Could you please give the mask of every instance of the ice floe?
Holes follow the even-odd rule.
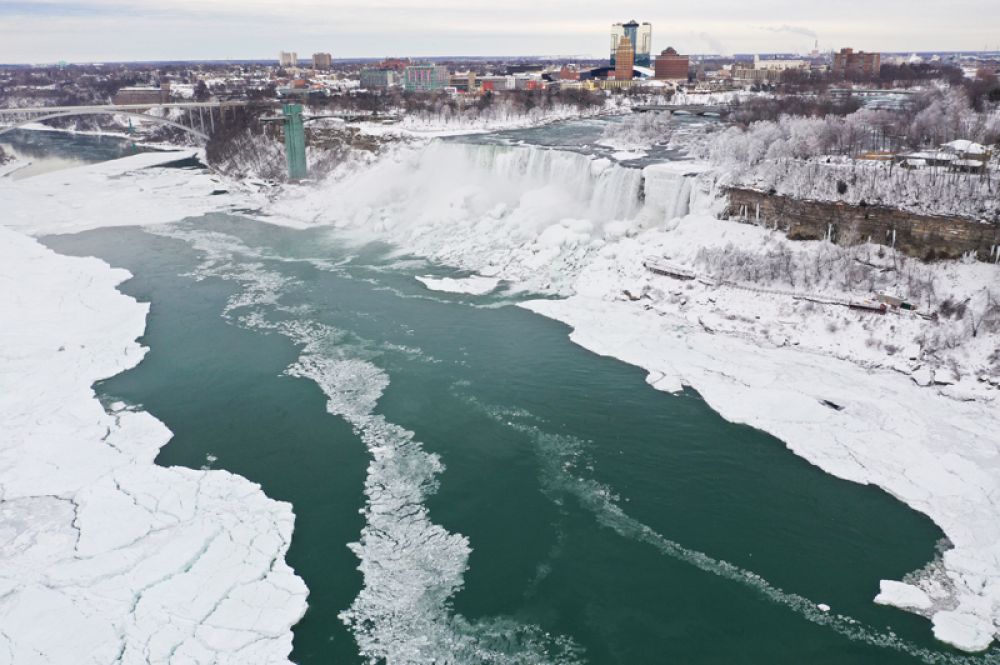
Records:
[[[416,276],[417,280],[431,290],[456,293],[462,293],[474,295],[483,295],[493,292],[501,281],[497,278],[474,275],[463,278],[438,278],[430,276]]]
[[[306,587],[284,561],[293,528],[292,506],[266,498],[258,485],[227,472],[158,467],[152,461],[171,435],[165,426],[147,413],[118,404],[105,410],[90,385],[138,364],[145,350],[134,341],[143,333],[148,307],[117,292],[115,287],[130,275],[94,259],[61,257],[19,233],[0,227],[0,314],[0,422],[0,469],[0,650],[11,663],[122,662],[285,663],[291,649],[291,628],[305,612]]]

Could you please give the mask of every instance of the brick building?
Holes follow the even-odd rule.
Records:
[[[631,41],[628,36],[623,36],[618,41],[616,52],[615,65],[615,80],[632,80],[634,75],[634,66],[635,52]]]
[[[330,70],[332,67],[332,55],[329,53],[314,53],[312,57],[312,67],[316,70]]]
[[[881,55],[877,53],[867,53],[863,51],[856,52],[851,48],[844,48],[838,53],[834,54],[833,69],[834,76],[873,78],[879,74],[881,67]]]
[[[160,87],[144,86],[122,87],[113,98],[113,103],[117,105],[152,104],[155,105],[170,102],[170,83],[163,83]]]
[[[684,81],[688,80],[689,68],[689,57],[685,55],[679,55],[675,49],[668,48],[655,58],[655,79],[660,80],[669,80]]]
[[[565,64],[560,70],[558,77],[560,81],[580,81],[580,73],[576,66]]]

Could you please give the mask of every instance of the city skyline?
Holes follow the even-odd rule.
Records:
[[[882,52],[997,49],[1000,39],[993,28],[1000,23],[1000,4],[989,0],[964,0],[923,8],[915,16],[912,2],[888,0],[875,4],[856,0],[842,0],[834,17],[826,5],[777,0],[765,13],[736,0],[707,0],[694,6],[665,6],[649,1],[623,2],[613,6],[552,0],[541,6],[517,0],[498,5],[439,0],[417,3],[401,0],[377,0],[361,6],[343,1],[290,0],[279,5],[258,0],[225,0],[128,3],[111,0],[0,0],[0,63],[178,60],[268,59],[285,49],[302,53],[331,52],[335,58],[374,58],[395,54],[417,56],[510,56],[517,55],[606,57],[609,24],[633,19],[654,24],[653,52],[670,47],[689,53],[808,52],[818,39],[822,51],[837,50],[843,46]]]

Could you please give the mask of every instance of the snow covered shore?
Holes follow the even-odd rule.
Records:
[[[672,392],[691,385],[726,419],[755,426],[780,438],[792,451],[838,477],[881,487],[939,524],[953,547],[903,585],[886,580],[878,600],[931,617],[936,637],[967,652],[985,649],[997,635],[1000,615],[1000,414],[994,406],[998,391],[983,368],[996,335],[967,336],[958,346],[936,345],[935,337],[958,335],[957,325],[904,314],[860,314],[840,305],[818,305],[791,297],[698,281],[682,282],[653,275],[641,265],[648,255],[669,256],[691,266],[724,264],[729,259],[775,258],[801,286],[808,271],[809,288],[844,298],[858,295],[843,290],[841,265],[851,267],[867,260],[824,242],[792,243],[770,229],[713,219],[713,181],[704,164],[688,161],[631,170],[580,155],[529,147],[464,146],[451,144],[391,155],[368,170],[326,182],[312,193],[279,202],[280,211],[302,223],[335,225],[343,235],[392,242],[404,250],[509,282],[512,289],[567,295],[567,299],[529,302],[524,306],[572,326],[572,339],[586,348],[646,368],[652,386]],[[952,262],[920,272],[924,268],[899,266],[898,282],[929,283],[940,295],[966,296],[997,284],[995,266]],[[962,370],[941,381],[918,381],[931,361]],[[872,274],[890,274],[876,264]]]
[[[59,256],[23,233],[67,232],[100,226],[180,219],[189,211],[205,212],[206,176],[129,171],[179,157],[153,153],[105,164],[41,176],[16,183],[0,181],[0,322],[0,581],[0,661],[12,663],[287,663],[294,625],[305,612],[307,589],[284,560],[295,522],[290,505],[267,498],[258,485],[227,472],[157,467],[153,460],[171,435],[165,426],[147,413],[118,403],[104,409],[91,385],[139,364],[145,351],[135,340],[143,333],[148,307],[120,294],[115,287],[130,276],[97,260]],[[176,183],[181,177],[194,186],[185,193]]]
[[[198,156],[198,150],[186,149],[167,152],[142,153],[121,159],[52,172],[17,181],[6,178],[0,179],[0,198],[5,204],[0,215],[0,225],[34,235],[67,233],[112,226],[162,224],[193,216],[252,205],[257,201],[249,189],[206,172],[178,169],[162,169],[157,167]]]
[[[765,229],[720,221],[696,214],[672,222],[670,231],[651,230],[602,248],[579,272],[569,299],[530,301],[525,307],[572,326],[571,339],[596,353],[615,357],[648,370],[650,385],[672,393],[690,385],[726,420],[748,424],[776,436],[797,454],[830,473],[855,482],[876,485],[933,519],[953,545],[939,561],[916,573],[908,585],[884,580],[878,601],[930,617],[937,638],[965,651],[986,649],[997,635],[1000,616],[1000,413],[994,404],[996,389],[969,376],[948,385],[922,387],[907,375],[920,364],[915,350],[887,353],[890,342],[918,336],[923,320],[901,316],[851,313],[845,307],[804,304],[791,298],[653,275],[640,264],[647,253],[671,256],[693,266],[699,252],[734,246],[764,255],[773,233]],[[957,284],[989,283],[993,265],[953,265]],[[820,243],[799,243],[795,251],[818,252]],[[973,340],[988,347],[996,338]]]
[[[932,616],[935,637],[970,652],[985,649],[994,638],[1000,585],[1000,525],[997,501],[1000,473],[1000,442],[996,433],[1000,420],[993,405],[976,402],[953,402],[887,371],[867,371],[832,357],[779,348],[762,347],[754,341],[705,331],[700,325],[632,304],[578,295],[565,300],[539,300],[525,304],[528,309],[571,325],[573,341],[598,354],[612,356],[647,370],[652,387],[673,392],[690,385],[728,421],[745,423],[777,436],[799,455],[832,474],[859,483],[877,485],[936,521],[954,546],[943,555],[944,576],[923,578],[918,586],[897,585],[927,600],[923,607],[883,594],[882,601]]]

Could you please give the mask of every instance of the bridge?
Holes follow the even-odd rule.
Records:
[[[222,126],[226,123],[227,110],[235,120],[236,109],[249,106],[271,108],[280,105],[272,102],[222,101],[207,102],[188,102],[145,104],[78,106],[55,106],[0,109],[0,135],[31,124],[62,117],[93,115],[107,115],[124,116],[178,128],[206,143],[210,140],[210,132],[215,132],[217,115]],[[283,104],[281,117],[263,119],[282,122],[285,137],[286,155],[290,178],[294,180],[304,179],[307,175],[304,128],[303,107],[298,104]],[[148,112],[153,108],[166,110],[179,109],[189,111],[178,119],[188,119],[190,125]],[[206,127],[206,113],[209,121]],[[197,116],[197,128],[195,122]]]
[[[633,111],[637,113],[652,112],[667,112],[672,114],[683,115],[716,116],[721,117],[729,114],[730,110],[728,106],[718,105],[643,105],[633,107]]]
[[[90,115],[120,115],[178,128],[206,142],[209,140],[209,131],[215,131],[216,116],[223,125],[226,121],[227,111],[234,116],[238,108],[248,106],[248,101],[215,101],[213,102],[186,102],[151,104],[105,105],[81,106],[55,106],[0,109],[0,125],[8,125],[0,128],[0,135],[30,124],[63,117]],[[187,125],[169,118],[149,113],[153,108],[166,110],[179,109],[190,111],[185,115],[191,124]],[[193,111],[197,111],[197,126],[195,126],[196,117]],[[206,111],[209,121],[206,127]]]

